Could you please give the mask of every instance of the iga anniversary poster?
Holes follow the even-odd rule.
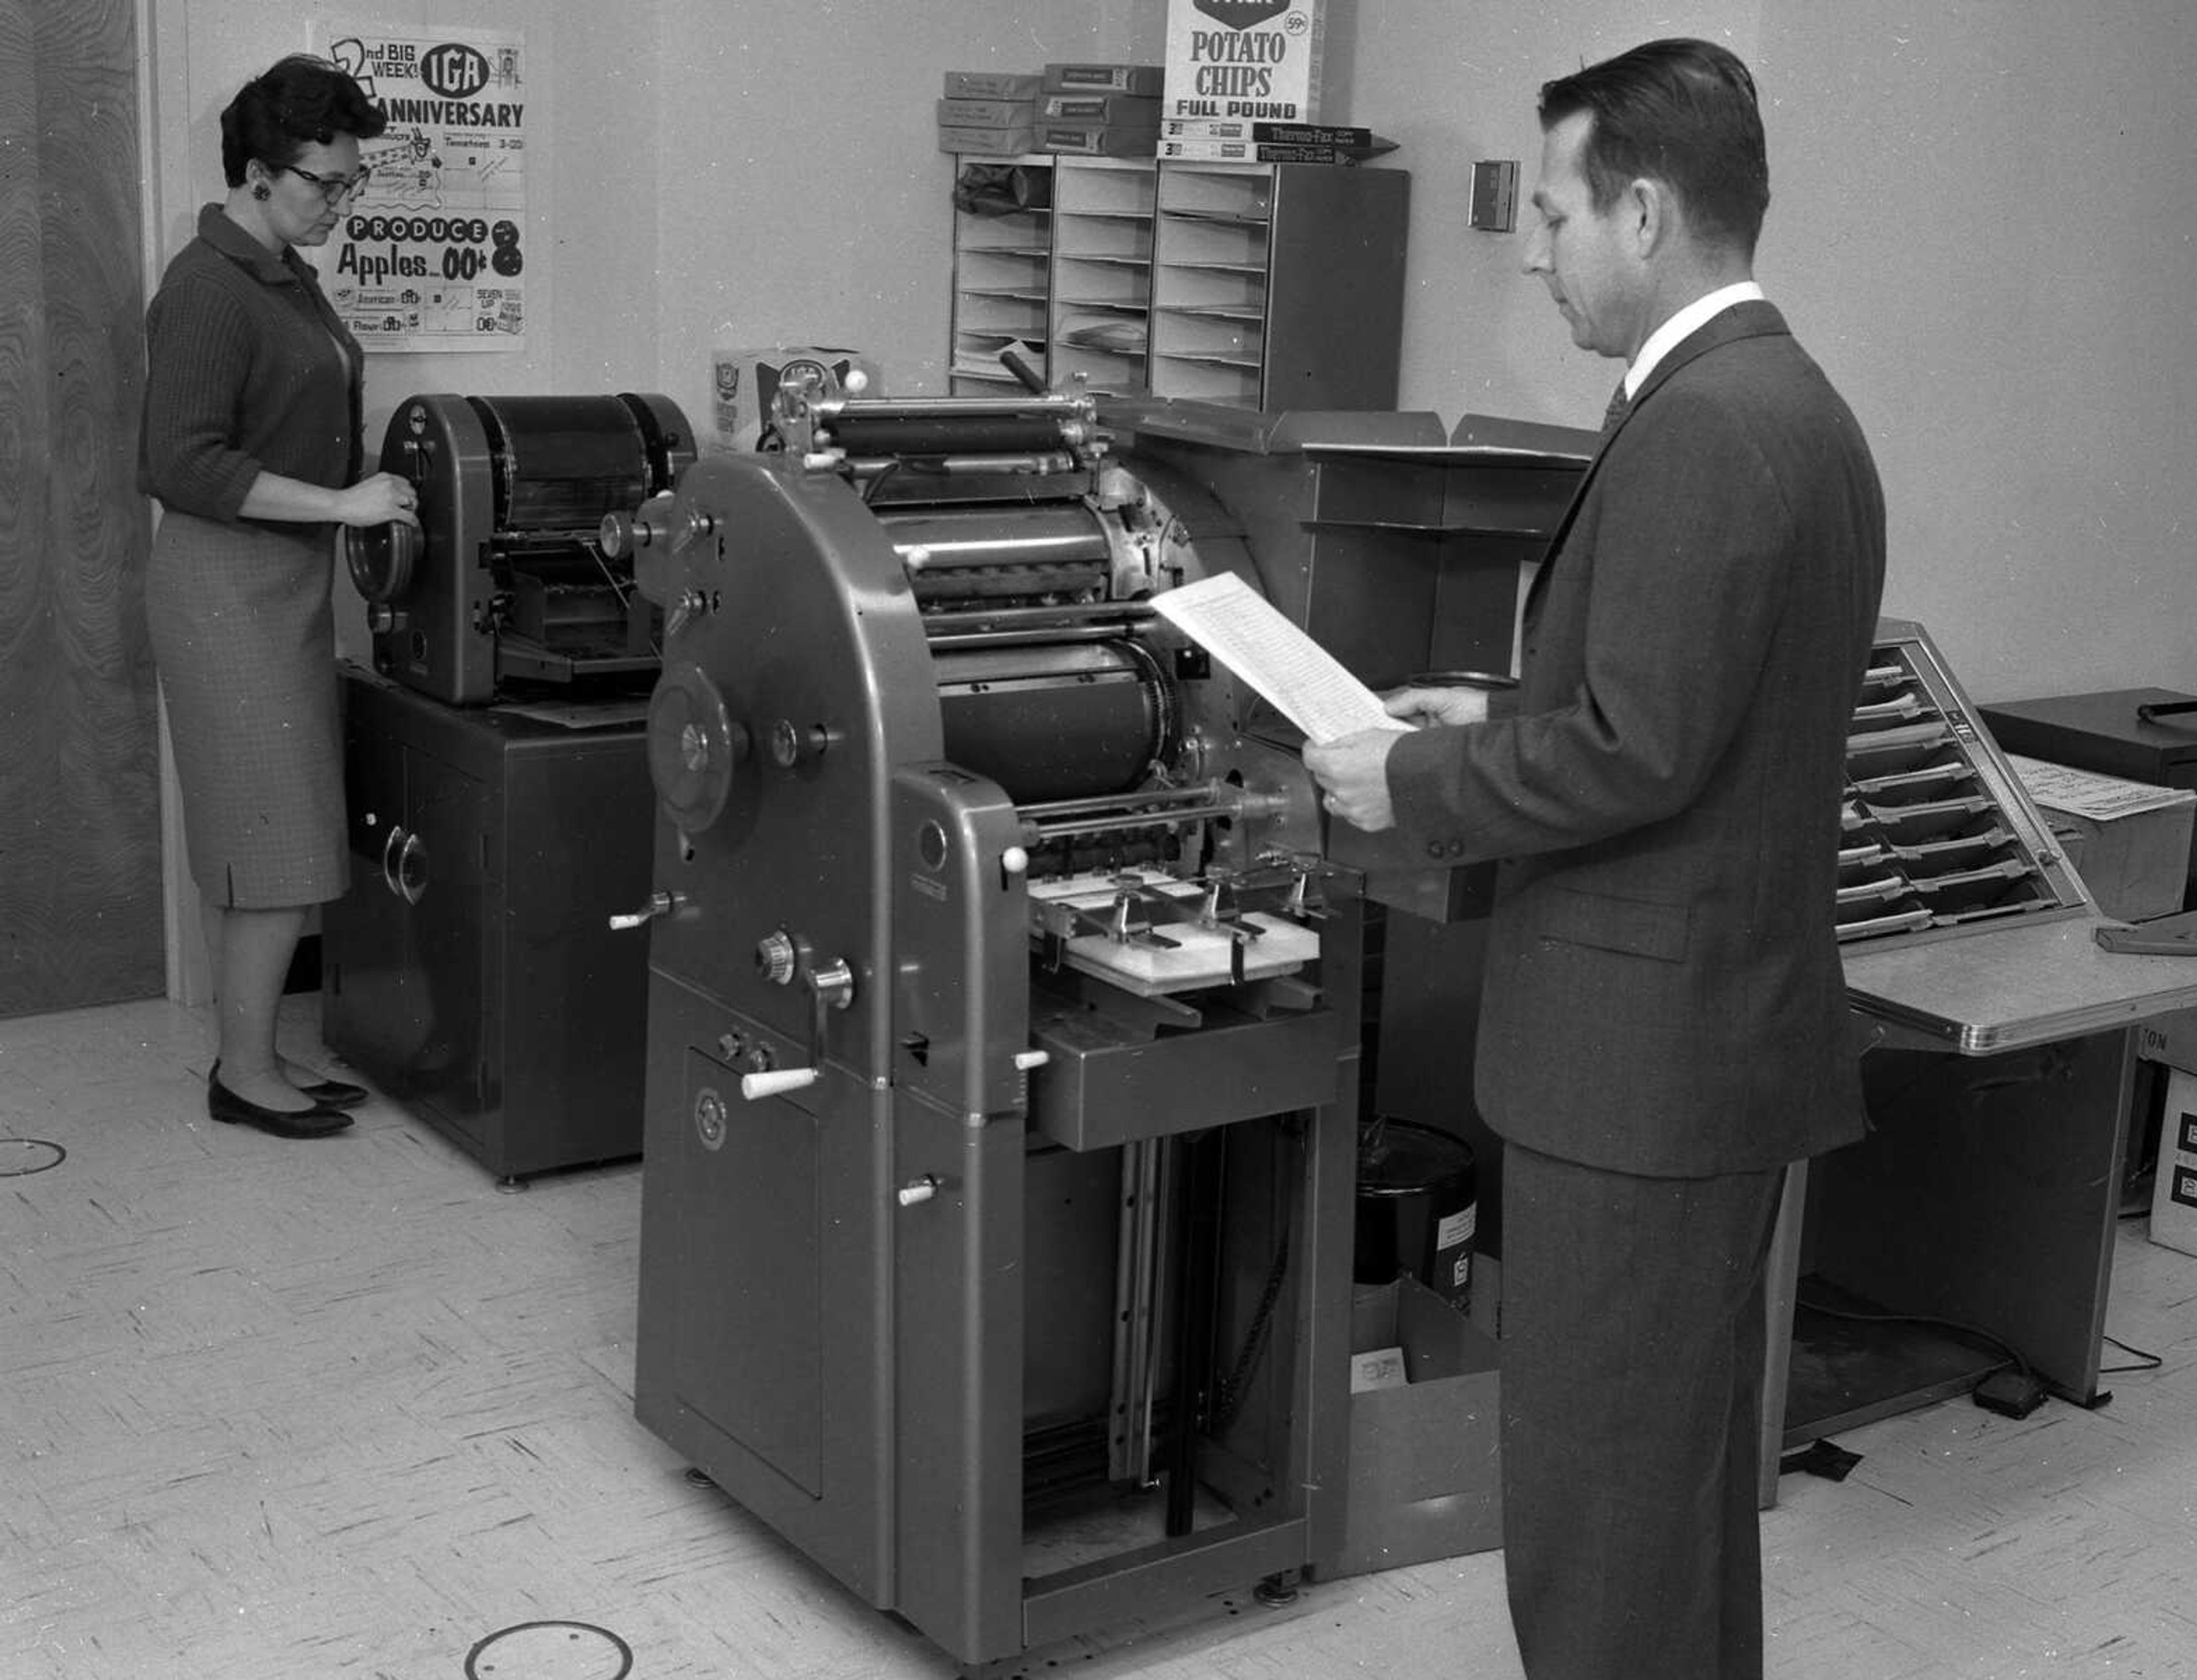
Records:
[[[352,332],[368,351],[520,348],[524,342],[527,229],[525,179],[530,107],[521,38],[514,33],[442,26],[351,28],[326,26],[324,53],[356,78],[389,119],[383,135],[362,145],[362,164],[372,171],[319,259],[322,286]]]

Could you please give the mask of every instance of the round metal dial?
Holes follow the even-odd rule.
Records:
[[[700,833],[716,820],[728,800],[740,761],[747,756],[750,738],[745,726],[732,718],[722,695],[708,675],[692,663],[678,662],[665,668],[649,702],[646,753],[652,779],[665,810],[684,833]]]

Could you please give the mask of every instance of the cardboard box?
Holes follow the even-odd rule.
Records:
[[[2197,1256],[2197,1074],[2177,1068],[2169,1073],[2148,1234],[2153,1243]]]
[[[2138,1054],[2144,1058],[2175,1069],[2197,1073],[2197,1007],[2154,1017],[2138,1024]]]
[[[715,349],[712,353],[712,432],[697,443],[710,453],[741,453],[757,449],[765,426],[772,422],[773,405],[781,385],[791,384],[829,397],[849,394],[857,387],[872,397],[885,395],[879,365],[860,351],[842,347],[804,346]]]
[[[1342,165],[1354,161],[1348,154],[1335,146],[1267,143],[1221,140],[1204,141],[1162,138],[1156,142],[1156,156],[1164,160],[1256,165],[1275,163]]]
[[[2182,907],[2197,802],[2197,791],[2150,785],[2010,753],[2009,763],[2048,822],[2099,907],[2110,916],[2133,922],[2174,913]]]
[[[1038,149],[1046,152],[1082,156],[1109,157],[1148,157],[1154,156],[1157,142],[1156,129],[1124,130],[1101,125],[1040,122],[1035,130]]]
[[[1043,94],[1038,101],[1038,119],[1066,121],[1156,131],[1159,122],[1159,100],[1156,96],[1103,92],[1053,92]]]
[[[1493,1549],[1501,1544],[1497,1344],[1482,1330],[1417,1280],[1406,1276],[1385,1285],[1358,1288],[1354,1296],[1351,1347],[1353,1357],[1400,1346],[1407,1383],[1355,1393],[1351,1396],[1348,1505],[1343,1546],[1331,1568],[1336,1576],[1362,1573]]]
[[[1316,145],[1344,148],[1371,148],[1377,141],[1371,129],[1361,126],[1229,119],[1168,117],[1160,120],[1162,139],[1189,141],[1232,141],[1259,144]]]
[[[1044,67],[1043,92],[1116,92],[1132,95],[1158,96],[1162,93],[1164,70],[1161,65],[1117,63],[1049,63]]]
[[[1326,40],[1326,0],[1169,0],[1163,113],[1167,117],[1232,119],[1307,123],[1319,121]]]
[[[942,98],[936,101],[937,122],[941,128],[1031,128],[1037,119],[1038,109],[1035,99],[1012,100],[1004,99]]]
[[[1034,101],[1042,90],[1043,78],[1040,72],[1011,72],[984,71],[949,71],[945,73],[943,90],[945,97]]]
[[[962,127],[941,125],[937,130],[937,148],[941,153],[993,156],[1012,156],[1034,154],[1039,150],[1035,129],[1029,125],[1017,127]]]

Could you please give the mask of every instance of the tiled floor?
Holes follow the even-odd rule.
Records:
[[[705,1486],[629,1416],[639,1167],[553,1176],[514,1196],[394,1106],[376,1101],[342,1139],[293,1144],[209,1123],[202,1108],[209,1024],[200,1014],[154,1001],[0,1024],[0,1680],[457,1680],[472,1668],[484,1680],[612,1680],[629,1648],[635,1680],[932,1680],[953,1671],[919,1637],[853,1599]],[[2055,1402],[2019,1423],[1952,1401],[1842,1437],[1864,1461],[1842,1484],[1788,1475],[1764,1526],[1771,1675],[1782,1680],[2020,1680],[2023,1677],[2197,1677],[2197,1260],[2150,1245],[2138,1219],[2121,1232],[2110,1330],[2165,1364],[2111,1377],[2113,1404],[2089,1413]],[[1242,1604],[1145,1643],[1050,1653],[1032,1671],[1186,1680],[1325,1680],[1355,1675],[1515,1680],[1497,1556],[1491,1554],[1313,1587],[1284,1612]],[[311,1057],[318,1018],[310,999],[292,999],[285,1047]]]

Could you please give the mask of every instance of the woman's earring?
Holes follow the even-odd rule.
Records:
[[[252,197],[257,200],[266,201],[270,196],[270,189],[264,182],[254,184],[252,189]]]

